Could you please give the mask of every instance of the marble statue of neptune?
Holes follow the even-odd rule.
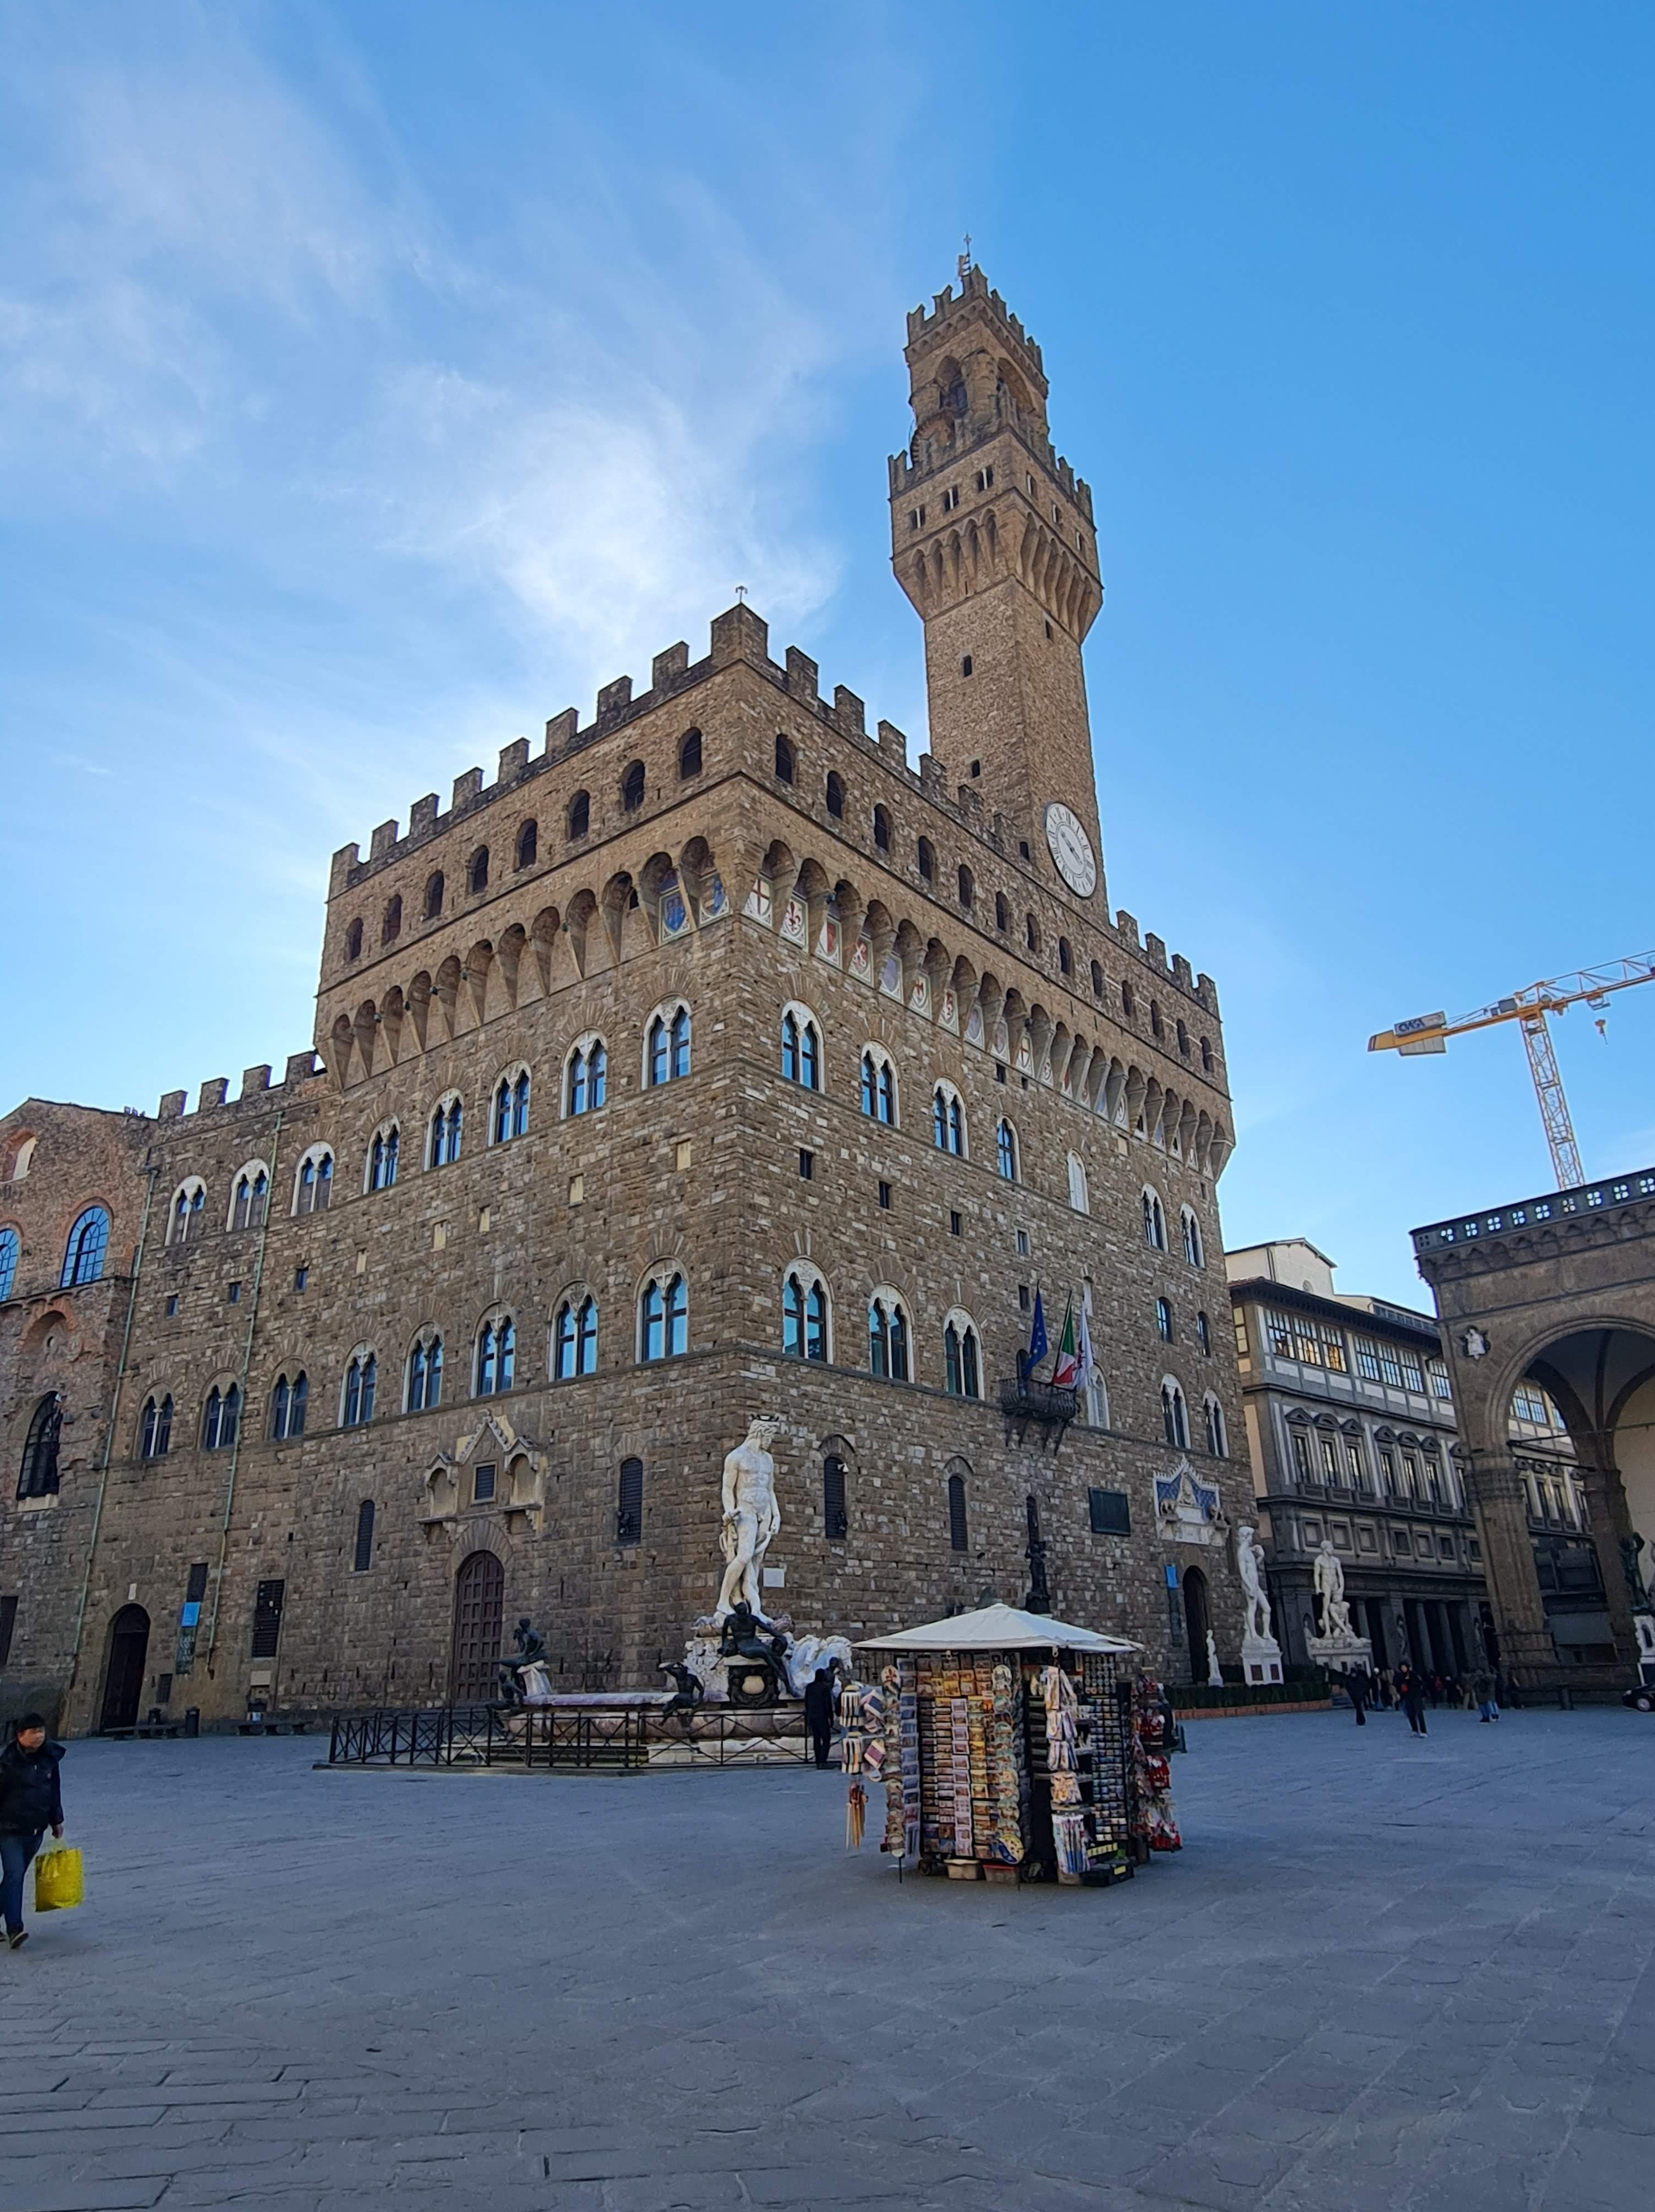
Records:
[[[728,1453],[723,1463],[721,1546],[727,1563],[713,1618],[722,1623],[739,1601],[745,1601],[759,1620],[766,1618],[761,1598],[762,1568],[764,1554],[782,1525],[774,1484],[775,1463],[768,1447],[785,1425],[775,1416],[754,1419],[743,1442]]]

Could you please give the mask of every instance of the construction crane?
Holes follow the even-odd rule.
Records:
[[[1394,1049],[1403,1056],[1445,1052],[1447,1038],[1513,1020],[1520,1025],[1558,1189],[1579,1188],[1585,1179],[1548,1024],[1548,1018],[1580,1002],[1599,1008],[1609,994],[1655,980],[1655,952],[1650,952],[1533,984],[1451,1022],[1441,1011],[1402,1021],[1370,1038],[1369,1051]]]

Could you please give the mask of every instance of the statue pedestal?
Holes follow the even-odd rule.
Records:
[[[1283,1678],[1281,1646],[1273,1636],[1262,1637],[1250,1633],[1243,1637],[1240,1654],[1244,1679],[1248,1685],[1281,1684]]]
[[[1311,1662],[1334,1673],[1342,1673],[1360,1668],[1372,1670],[1372,1647],[1370,1639],[1350,1632],[1305,1636],[1305,1650]]]

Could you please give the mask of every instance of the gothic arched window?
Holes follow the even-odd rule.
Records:
[[[210,1390],[204,1408],[202,1431],[202,1447],[205,1450],[227,1449],[234,1444],[239,1424],[240,1407],[240,1392],[234,1382],[221,1390],[216,1384]]]
[[[1190,1440],[1187,1410],[1183,1392],[1177,1382],[1169,1378],[1163,1382],[1161,1392],[1165,1436],[1168,1444],[1179,1449],[1188,1449]]]
[[[158,1398],[153,1395],[146,1400],[143,1412],[140,1437],[140,1456],[146,1461],[168,1455],[174,1402],[169,1394]]]
[[[861,1103],[863,1114],[887,1125],[894,1125],[897,1115],[894,1070],[887,1055],[870,1047],[862,1055],[861,1072]]]
[[[60,1286],[71,1287],[98,1281],[102,1274],[110,1226],[110,1216],[100,1205],[87,1208],[78,1216],[68,1236]]]
[[[778,732],[775,743],[775,775],[779,781],[790,785],[794,781],[794,757],[793,747],[785,735]]]
[[[646,1285],[640,1301],[640,1358],[647,1362],[683,1355],[687,1352],[687,1287],[682,1274],[675,1272],[668,1277],[654,1277]]]
[[[836,819],[843,819],[845,805],[845,794],[843,781],[836,771],[829,770],[825,784],[825,801],[828,812]]]
[[[433,1334],[417,1340],[409,1357],[405,1401],[407,1412],[413,1413],[435,1409],[441,1402],[444,1346],[440,1334]]]
[[[395,1123],[375,1133],[370,1149],[368,1166],[368,1188],[372,1191],[383,1190],[394,1185],[397,1174],[399,1134]]]
[[[621,787],[621,799],[624,811],[630,812],[642,809],[645,796],[645,769],[642,760],[634,760],[625,771]]]
[[[1147,1188],[1142,1193],[1141,1206],[1145,1242],[1153,1249],[1163,1251],[1166,1249],[1166,1240],[1164,1210],[1160,1198],[1153,1189]]]
[[[492,1127],[492,1143],[502,1144],[527,1133],[530,1096],[530,1075],[526,1069],[502,1076],[496,1087]]]
[[[948,1084],[939,1084],[934,1092],[933,1115],[933,1135],[934,1147],[962,1158],[966,1153],[965,1125],[963,1105],[958,1095]]]
[[[520,871],[534,864],[538,857],[538,823],[531,817],[522,823],[518,833],[515,852],[515,866]]]
[[[646,1066],[648,1084],[652,1088],[689,1073],[691,1027],[689,1010],[681,1005],[669,1015],[657,1014],[651,1022],[647,1038]]]
[[[1015,1132],[1008,1120],[1001,1118],[996,1127],[996,1158],[998,1171],[1001,1178],[1013,1182],[1018,1180],[1018,1149]]]
[[[301,1164],[296,1183],[295,1209],[296,1214],[302,1215],[326,1210],[329,1205],[334,1162],[331,1152],[324,1149],[306,1156]]]
[[[606,1049],[600,1038],[574,1049],[569,1062],[566,1092],[567,1112],[571,1116],[598,1110],[604,1105],[606,1091]]]
[[[703,764],[703,737],[699,729],[691,727],[684,736],[680,742],[678,768],[680,780],[688,780],[700,773]]]
[[[62,1398],[54,1391],[38,1400],[26,1437],[16,1493],[20,1499],[56,1494],[59,1489],[58,1456],[62,1419]]]
[[[240,1230],[261,1224],[265,1219],[268,1191],[268,1176],[261,1165],[243,1171],[238,1177],[233,1197],[232,1227]]]
[[[974,1326],[963,1317],[951,1316],[945,1328],[945,1385],[951,1395],[977,1400],[982,1396],[980,1347]]]
[[[474,1395],[482,1396],[508,1394],[513,1387],[514,1364],[514,1327],[509,1317],[484,1322],[478,1338]]]
[[[947,1497],[951,1549],[962,1553],[969,1550],[969,1535],[965,1482],[961,1473],[951,1473],[947,1478]]]
[[[484,846],[478,848],[472,857],[468,866],[467,878],[469,891],[473,895],[478,895],[488,888],[490,858],[488,848]]]
[[[556,1317],[554,1340],[554,1377],[559,1381],[593,1374],[597,1367],[597,1336],[598,1316],[595,1299],[588,1293],[578,1304],[568,1298],[560,1305]]]
[[[438,870],[429,878],[425,890],[423,903],[423,918],[429,921],[439,917],[442,910],[446,885],[443,872]]]
[[[301,1370],[290,1378],[285,1371],[278,1375],[271,1399],[271,1436],[277,1441],[301,1436],[304,1431],[308,1389],[307,1374]]]
[[[347,1369],[343,1405],[343,1426],[364,1425],[371,1421],[376,1390],[376,1358],[371,1352],[353,1357]]]
[[[871,1372],[878,1377],[907,1382],[910,1378],[907,1316],[899,1300],[890,1295],[876,1293],[869,1304],[869,1355]]]
[[[583,838],[588,834],[590,821],[590,794],[583,789],[574,795],[568,807],[566,819],[567,836],[572,841]]]
[[[20,1249],[19,1232],[13,1227],[0,1228],[0,1303],[9,1298],[11,1294]]]
[[[460,1099],[455,1098],[445,1103],[440,1103],[434,1110],[429,1127],[429,1164],[433,1168],[456,1161],[460,1156],[463,1126],[463,1107]]]
[[[803,1277],[794,1269],[785,1279],[783,1299],[783,1351],[786,1355],[825,1363],[829,1358],[828,1307],[826,1291],[819,1279]]]
[[[813,1018],[790,1007],[784,1012],[782,1027],[782,1071],[784,1079],[798,1083],[803,1087],[814,1091],[820,1089],[820,1038]]]
[[[872,823],[873,841],[877,849],[889,853],[891,845],[891,828],[888,812],[883,805],[876,805],[873,811]]]

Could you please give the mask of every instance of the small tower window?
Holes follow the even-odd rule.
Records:
[[[425,890],[423,906],[423,918],[428,921],[438,918],[441,914],[445,894],[445,878],[442,872],[439,871],[433,873],[428,881]]]
[[[516,844],[515,866],[519,871],[535,864],[538,855],[538,823],[532,818],[524,822],[519,830]]]
[[[1071,949],[1067,939],[1060,936],[1058,949],[1058,961],[1061,973],[1067,977],[1072,975],[1072,958]]]
[[[383,915],[381,931],[381,944],[387,945],[392,943],[399,935],[402,925],[402,898],[394,895],[387,903]]]
[[[919,872],[923,878],[928,882],[934,881],[935,867],[935,858],[934,848],[927,838],[920,837],[917,845],[917,859]]]
[[[621,799],[624,810],[629,812],[638,811],[643,805],[645,794],[645,773],[643,762],[636,759],[625,771],[621,786]]]
[[[830,815],[837,820],[843,817],[845,799],[843,781],[836,772],[829,771],[825,785],[825,803]]]
[[[569,804],[567,814],[567,833],[569,839],[577,840],[588,835],[590,818],[590,795],[583,790],[576,793]]]
[[[970,869],[962,864],[958,872],[958,900],[962,908],[969,910],[972,907],[974,897],[974,881]]]
[[[961,673],[963,678],[970,678],[974,672],[973,656],[970,654],[962,656],[961,665]]]
[[[891,846],[891,829],[888,813],[884,806],[876,805],[873,811],[873,834],[876,848],[888,853]]]
[[[1104,986],[1104,975],[1100,963],[1094,959],[1091,963],[1090,974],[1092,988],[1095,997],[1103,998]]]
[[[793,747],[784,734],[777,733],[775,745],[775,774],[777,781],[791,786],[794,780],[794,757]]]
[[[996,930],[1003,933],[1008,928],[1008,913],[1006,901],[1002,894],[996,893],[995,900],[995,919]]]
[[[348,927],[345,937],[345,957],[348,961],[353,962],[360,958],[362,951],[363,933],[363,925],[359,918],[351,921]]]
[[[486,890],[489,881],[489,854],[487,847],[480,847],[473,854],[468,866],[468,889],[472,895],[478,895]]]
[[[687,780],[699,774],[703,765],[703,738],[699,728],[691,728],[681,739],[679,752],[678,772],[681,780]]]

